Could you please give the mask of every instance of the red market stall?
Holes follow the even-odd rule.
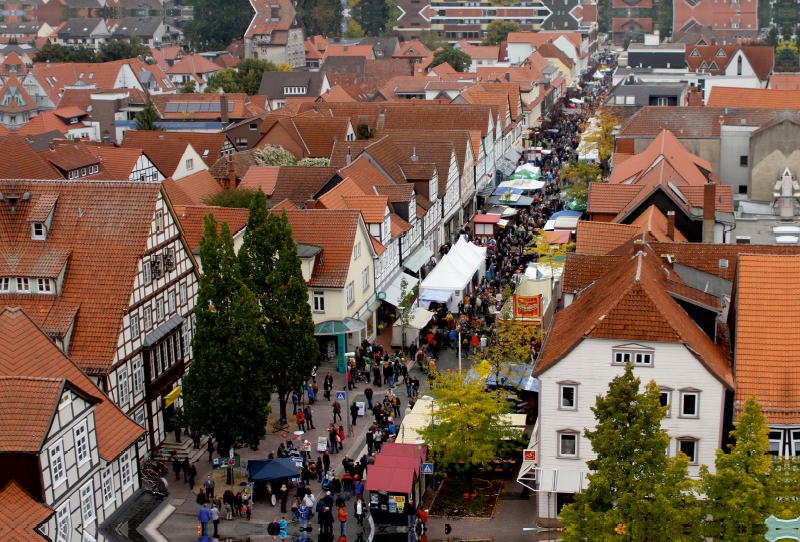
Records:
[[[407,518],[405,512],[406,504],[412,499],[415,486],[416,473],[414,468],[406,468],[391,466],[379,466],[374,464],[367,467],[365,490],[369,492],[369,502],[370,514],[378,527],[378,531],[385,531],[387,526],[407,526]]]
[[[477,214],[473,220],[473,231],[476,238],[484,242],[495,237],[499,231],[499,227],[498,223],[502,217],[498,214]]]

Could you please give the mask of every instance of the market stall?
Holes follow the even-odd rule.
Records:
[[[395,442],[402,444],[415,444],[420,438],[419,431],[430,426],[433,406],[433,401],[431,397],[423,395],[418,397],[416,402],[411,412],[403,418],[398,434],[397,438]]]
[[[298,469],[294,461],[290,458],[276,458],[278,459],[256,460],[252,460],[248,461],[248,475],[250,482],[254,484],[253,499],[257,500],[268,495],[267,483],[272,482],[288,483],[287,482],[298,480]]]
[[[450,249],[448,253],[443,256],[441,260],[428,275],[420,286],[421,291],[434,290],[452,292],[453,296],[448,303],[448,309],[452,311],[457,309],[458,303],[467,295],[472,292],[474,282],[476,286],[485,274],[485,247],[479,247],[468,241],[462,236]]]
[[[419,307],[411,317],[405,329],[405,340],[403,340],[403,335],[402,322],[399,317],[393,324],[392,337],[392,346],[408,346],[418,339],[420,330],[424,328],[435,314],[423,308]]]
[[[414,468],[404,468],[392,466],[379,466],[374,464],[367,467],[365,490],[368,492],[368,503],[371,518],[377,526],[378,531],[385,531],[388,526],[406,526],[407,522],[405,507],[414,494],[416,476]]]
[[[420,502],[421,498],[424,493],[425,489],[424,485],[420,478],[421,462],[419,456],[406,456],[408,455],[397,456],[385,455],[382,453],[376,455],[374,465],[380,467],[389,467],[408,468],[414,470],[414,481],[413,490],[409,497],[415,502]]]

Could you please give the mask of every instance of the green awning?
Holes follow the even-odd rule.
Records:
[[[585,202],[583,202],[576,200],[572,200],[574,201],[569,202],[568,207],[571,210],[576,210],[585,211],[587,210],[587,206]]]
[[[315,335],[318,336],[339,335],[349,333],[354,333],[366,328],[366,324],[358,320],[351,318],[346,318],[343,320],[333,320],[320,323],[315,325]]]
[[[403,264],[405,268],[415,273],[419,271],[420,268],[428,262],[433,254],[433,251],[423,245],[416,250],[405,260]]]

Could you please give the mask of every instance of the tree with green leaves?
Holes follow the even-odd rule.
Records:
[[[789,40],[781,40],[775,50],[775,71],[790,72],[796,71],[798,66],[798,48],[796,42]]]
[[[96,62],[107,62],[134,58],[138,56],[148,57],[152,54],[149,47],[143,44],[142,39],[136,35],[127,40],[113,40],[106,42],[101,45],[96,58]]]
[[[575,202],[579,205],[586,206],[588,202],[589,187],[591,183],[602,181],[602,172],[599,166],[595,163],[580,161],[571,163],[562,169],[560,176],[562,180],[568,181],[565,191],[569,200]]]
[[[434,51],[439,48],[444,48],[449,47],[449,43],[447,41],[443,32],[436,30],[429,30],[425,29],[420,32],[418,41],[427,47],[430,51]]]
[[[770,501],[768,489],[772,460],[770,455],[769,430],[766,419],[756,398],[752,396],[747,400],[731,435],[736,443],[728,445],[729,453],[717,449],[715,464],[716,472],[712,475],[705,465],[700,470],[702,491],[706,496],[704,503],[708,518],[705,523],[705,534],[719,540],[734,542],[748,542],[753,535],[762,535],[766,532],[764,521],[770,514]]]
[[[777,29],[775,26],[771,26],[764,41],[765,45],[775,47],[777,47],[779,39],[779,34]]]
[[[379,36],[383,35],[386,25],[390,17],[390,10],[385,0],[361,0],[358,4],[351,8],[351,16],[360,26],[364,31],[367,36]]]
[[[319,354],[319,347],[314,335],[314,324],[311,314],[306,283],[302,275],[301,264],[286,213],[269,213],[266,195],[259,188],[253,197],[246,229],[239,253],[239,267],[243,281],[255,292],[261,308],[261,331],[269,348],[266,364],[266,369],[278,395],[281,420],[287,420],[286,405],[293,391],[298,390],[309,377]]]
[[[432,68],[444,63],[448,63],[457,72],[467,72],[471,66],[472,60],[468,54],[452,47],[448,47],[435,52],[430,67]]]
[[[341,35],[341,27],[343,19],[344,6],[340,0],[304,0],[297,11],[298,16],[302,21],[305,27],[307,36],[319,35],[331,37]]]
[[[361,38],[365,36],[365,32],[361,27],[354,19],[350,19],[347,26],[346,30],[343,35],[344,37],[349,38]]]
[[[375,131],[371,129],[368,124],[364,123],[358,123],[356,129],[356,136],[357,140],[365,140],[372,139],[375,135]]]
[[[205,92],[217,92],[220,88],[227,93],[245,93],[249,95],[257,95],[259,91],[262,79],[265,72],[278,71],[278,66],[271,62],[252,58],[241,59],[235,68],[227,68],[219,71],[212,75],[208,80]]]
[[[47,42],[36,52],[32,59],[34,63],[44,63],[48,61],[55,63],[58,62],[78,62],[87,63],[96,61],[96,54],[92,49],[54,44]]]
[[[584,434],[597,458],[586,462],[590,471],[588,488],[575,495],[575,502],[563,507],[560,518],[566,529],[561,541],[628,542],[640,541],[701,540],[695,535],[685,534],[683,525],[699,526],[702,513],[693,496],[693,483],[688,477],[688,458],[682,454],[670,458],[664,453],[670,443],[667,432],[660,426],[668,408],[660,406],[660,389],[653,380],[640,393],[640,379],[635,376],[629,363],[622,374],[613,379],[605,396],[598,396],[593,411],[598,422],[593,430],[585,429]]]
[[[216,206],[230,208],[249,208],[256,191],[252,189],[236,188],[231,188],[207,196],[202,200],[205,205],[210,206]]]
[[[265,436],[271,390],[270,375],[267,367],[268,347],[262,329],[262,319],[257,298],[240,278],[232,237],[227,223],[223,223],[218,234],[218,225],[212,213],[204,218],[204,235],[200,244],[200,255],[203,265],[203,273],[200,277],[197,304],[195,308],[196,333],[192,343],[194,360],[183,380],[184,416],[190,426],[235,449],[247,446],[255,449]]]
[[[155,124],[156,122],[161,120],[148,92],[146,100],[145,108],[136,114],[134,128],[135,130],[152,131],[164,131],[164,128]]]
[[[657,0],[657,25],[660,35],[660,40],[672,36],[673,22],[673,5],[672,0]]]
[[[770,514],[777,518],[787,520],[796,518],[800,516],[800,499],[798,499],[798,488],[800,488],[800,456],[782,456],[773,458],[773,462],[768,481],[768,493],[770,497]]]
[[[194,7],[193,16],[186,24],[184,30],[193,49],[198,52],[220,50],[225,49],[233,39],[241,39],[252,19],[252,9],[248,0],[188,0],[188,4]]]
[[[481,45],[495,46],[506,40],[510,32],[521,32],[521,28],[519,24],[513,21],[508,21],[501,19],[496,19],[487,25],[486,36]]]
[[[297,165],[297,160],[295,156],[278,145],[271,144],[267,144],[254,150],[253,155],[256,161],[259,166],[292,166]]]
[[[512,427],[505,415],[510,411],[506,400],[484,392],[485,382],[475,379],[467,380],[466,376],[453,373],[439,373],[432,382],[429,394],[433,399],[433,414],[430,426],[420,430],[420,436],[428,445],[438,469],[464,472],[496,459],[504,441],[518,437],[520,432]]]
[[[330,163],[330,159],[321,157],[316,158],[312,158],[308,157],[310,158],[305,158],[297,162],[296,166],[313,167],[327,167]]]
[[[384,32],[385,35],[391,35],[394,30],[394,28],[397,24],[398,19],[399,19],[403,12],[399,9],[397,0],[384,0],[386,3],[388,11],[388,17],[385,25]]]
[[[190,79],[184,83],[180,90],[180,93],[195,93],[197,88],[196,83],[194,79]]]
[[[772,3],[768,1],[759,2],[758,7],[758,20],[759,28],[765,28],[770,27],[772,22],[773,16],[773,10]]]

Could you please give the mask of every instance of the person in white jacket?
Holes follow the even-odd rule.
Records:
[[[216,502],[214,502],[210,510],[211,518],[212,523],[213,521],[214,531],[213,538],[218,538],[218,528],[220,517],[219,510],[217,506]]]

